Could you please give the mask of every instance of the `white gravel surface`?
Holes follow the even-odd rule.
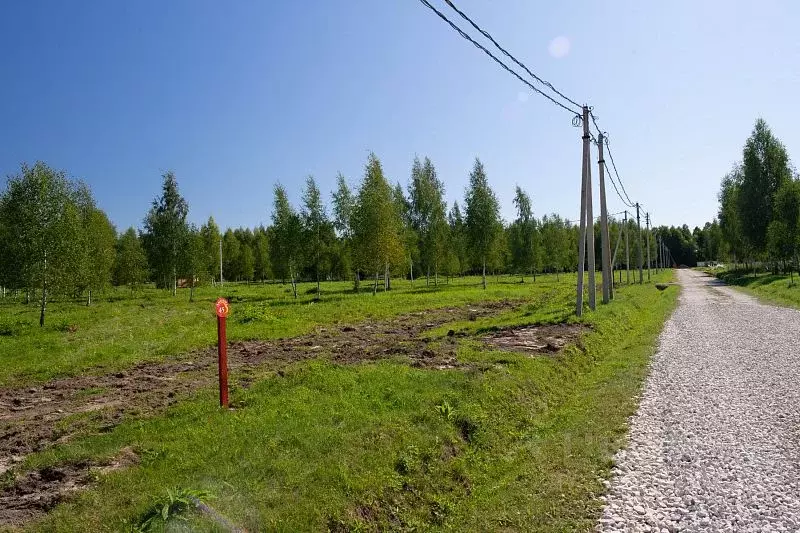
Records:
[[[661,335],[659,349],[652,362],[638,412],[631,421],[629,445],[617,454],[604,510],[597,531],[655,531],[660,533],[680,531],[800,531],[800,331],[800,311],[765,305],[698,272],[682,270],[677,274],[683,289],[678,306]]]

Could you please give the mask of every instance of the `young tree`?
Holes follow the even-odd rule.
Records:
[[[254,277],[258,280],[263,281],[269,278],[270,274],[269,249],[269,244],[267,231],[262,225],[254,231],[254,244],[253,248],[254,258]]]
[[[10,177],[5,191],[0,202],[0,226],[12,229],[6,231],[2,248],[5,255],[13,259],[7,266],[7,278],[15,286],[30,290],[38,286],[41,290],[40,315],[39,325],[44,327],[48,292],[54,290],[74,288],[76,276],[75,265],[79,265],[82,258],[82,231],[80,214],[76,202],[76,191],[63,172],[53,170],[43,163],[38,162],[32,167],[23,164],[18,175]]]
[[[514,204],[517,210],[517,217],[510,227],[509,236],[509,242],[512,258],[512,264],[524,283],[524,272],[535,273],[535,266],[536,222],[533,216],[532,203],[530,197],[521,187],[517,186],[515,191]]]
[[[220,249],[221,237],[219,228],[212,216],[210,216],[206,223],[200,227],[200,234],[202,242],[202,255],[204,259],[204,271],[208,273],[213,281],[220,275]]]
[[[449,234],[449,238],[448,242],[451,256],[453,256],[453,261],[458,263],[458,274],[461,275],[466,271],[469,264],[469,255],[467,245],[467,241],[466,230],[462,214],[457,201],[455,201],[448,215]]]
[[[470,174],[470,183],[465,197],[466,209],[466,226],[469,245],[474,258],[482,265],[482,280],[484,291],[486,288],[486,263],[490,255],[495,248],[502,229],[500,221],[498,200],[489,185],[482,162],[476,158],[473,170]]]
[[[242,276],[241,267],[241,251],[242,245],[233,230],[227,229],[222,239],[223,257],[223,274],[225,279],[234,280],[240,280]]]
[[[792,178],[788,158],[784,145],[773,135],[764,119],[758,119],[751,135],[746,142],[743,152],[743,174],[740,186],[742,193],[738,196],[740,217],[742,222],[742,232],[748,243],[756,253],[764,252],[766,245],[767,228],[773,219],[775,197],[779,189]]]
[[[206,253],[204,236],[198,227],[193,224],[188,228],[186,240],[185,252],[183,256],[182,273],[185,279],[189,279],[190,289],[190,302],[194,302],[194,293],[196,284],[200,277],[205,274],[208,263]]]
[[[320,279],[320,273],[327,255],[330,242],[327,238],[329,234],[328,227],[330,226],[321,197],[320,191],[313,177],[309,176],[306,181],[306,188],[303,195],[303,207],[301,213],[303,228],[303,241],[307,247],[306,256],[316,279],[317,287],[317,299],[321,298]]]
[[[431,270],[434,269],[435,284],[438,284],[438,271],[439,263],[446,254],[447,232],[446,205],[443,200],[444,192],[444,184],[438,179],[434,166],[427,156],[422,163],[415,157],[412,167],[411,183],[409,188],[411,212],[411,224],[419,239],[420,258],[426,273],[427,283],[429,283]]]
[[[278,183],[274,189],[274,206],[272,215],[273,227],[272,225],[273,235],[271,241],[273,245],[274,255],[273,266],[283,279],[288,274],[291,282],[295,300],[297,295],[296,275],[301,255],[301,233],[302,225],[299,217],[290,204],[285,189]]]
[[[168,170],[163,176],[162,195],[154,200],[151,208],[144,221],[144,230],[143,238],[150,265],[154,270],[155,278],[162,287],[167,287],[171,285],[173,296],[176,295],[178,266],[185,262],[185,258],[188,229],[187,219],[188,213],[188,205],[183,197],[179,193],[177,181],[173,172]]]
[[[87,298],[87,306],[91,305],[93,290],[104,290],[111,282],[115,256],[116,230],[103,211],[94,206],[94,202],[90,201],[88,205],[82,208],[83,214],[82,218],[84,250],[85,256],[83,263],[84,269],[82,278],[88,293]]]
[[[399,263],[405,267],[407,259],[408,271],[404,268],[400,269],[401,273],[409,272],[411,277],[412,287],[413,285],[413,264],[415,259],[419,259],[418,237],[413,228],[412,215],[412,207],[411,203],[405,196],[401,185],[398,182],[392,190],[392,196],[395,209],[399,221],[398,232],[399,230],[400,253],[404,259]],[[386,280],[386,289],[390,289],[389,273],[387,267]]]
[[[333,223],[335,230],[340,238],[340,242],[337,251],[337,262],[341,271],[345,274],[349,271],[352,264],[352,222],[356,199],[355,198],[343,175],[340,172],[337,176],[337,190],[332,194],[333,214]],[[359,288],[360,279],[358,271],[354,271],[354,290],[358,292]]]
[[[114,281],[116,285],[129,285],[131,289],[135,286],[146,281],[148,268],[147,259],[144,249],[138,236],[135,229],[132,227],[119,236],[116,245],[116,254],[114,266]]]
[[[399,229],[401,222],[394,202],[392,189],[385,178],[380,162],[374,153],[370,153],[365,170],[365,175],[359,190],[356,204],[353,215],[353,243],[357,264],[367,272],[375,272],[375,284],[373,290],[373,296],[377,291],[378,278],[381,270],[386,271],[390,265],[402,260],[402,249]]]
[[[249,282],[253,280],[255,269],[255,257],[252,246],[248,244],[242,244],[241,247],[239,266],[241,278]]]

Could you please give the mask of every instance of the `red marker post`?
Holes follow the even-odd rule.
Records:
[[[218,358],[219,382],[220,406],[226,408],[229,406],[228,393],[228,376],[227,353],[226,326],[226,319],[229,313],[229,304],[227,300],[223,298],[219,298],[215,303],[215,308],[218,321]]]

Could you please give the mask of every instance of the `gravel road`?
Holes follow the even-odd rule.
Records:
[[[660,533],[680,531],[800,531],[800,380],[799,311],[762,304],[695,271],[682,270],[677,273],[683,290],[678,306],[661,335],[659,349],[652,362],[638,412],[631,421],[629,446],[617,454],[604,512],[597,526],[598,531],[656,531]]]

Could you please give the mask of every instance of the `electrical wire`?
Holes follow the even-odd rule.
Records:
[[[448,5],[475,29],[494,44],[494,46],[537,81],[546,86],[565,100],[579,108],[583,107],[572,99],[568,97],[558,90],[549,82],[541,78],[532,72],[522,62],[518,60],[497,42],[490,33],[479,26],[468,16],[463,12],[457,8],[451,0],[444,0]]]
[[[463,38],[469,41],[476,47],[482,51],[520,81],[537,93],[543,96],[556,105],[562,108],[575,116],[576,111],[563,104],[541,90],[528,81],[498,58],[482,45],[476,41],[450,20],[427,0],[418,0],[435,13]]]

